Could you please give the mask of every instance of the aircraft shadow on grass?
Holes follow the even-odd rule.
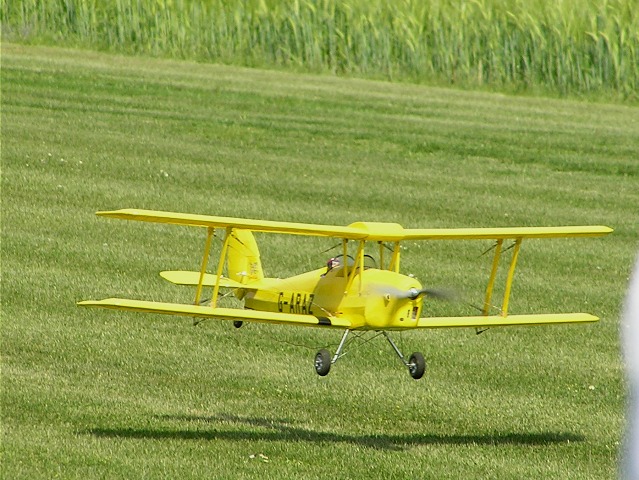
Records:
[[[415,446],[432,445],[487,445],[544,446],[584,441],[585,437],[571,433],[553,432],[527,433],[498,433],[455,435],[420,433],[392,435],[388,434],[345,434],[333,432],[319,431],[292,426],[290,421],[282,419],[271,419],[222,414],[213,416],[162,416],[157,418],[164,420],[193,422],[220,425],[234,425],[254,427],[250,430],[243,430],[224,428],[215,428],[204,430],[173,429],[169,427],[157,428],[91,428],[87,433],[99,437],[149,440],[217,440],[240,441],[273,441],[323,443],[348,443],[381,450],[405,450]]]

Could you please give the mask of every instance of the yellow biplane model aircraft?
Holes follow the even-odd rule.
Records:
[[[395,223],[356,222],[348,226],[334,226],[221,217],[145,210],[125,209],[96,213],[105,217],[200,227],[208,229],[200,272],[180,271],[162,271],[161,276],[174,284],[196,286],[194,304],[181,304],[114,298],[97,301],[81,301],[78,305],[226,320],[232,320],[238,328],[244,321],[338,329],[345,331],[334,355],[322,348],[315,356],[314,365],[318,375],[327,375],[332,365],[344,355],[349,333],[355,338],[363,331],[377,331],[386,338],[413,378],[418,379],[423,376],[426,367],[423,355],[417,351],[406,358],[387,332],[409,329],[468,327],[479,329],[492,327],[594,322],[599,318],[586,313],[562,313],[519,315],[508,315],[509,300],[518,254],[523,240],[533,238],[578,237],[597,237],[613,232],[609,227],[601,226],[440,229],[406,229]],[[493,240],[496,244],[481,316],[437,317],[422,316],[423,299],[436,296],[437,292],[423,287],[416,278],[400,273],[400,242],[416,240]],[[342,242],[340,255],[330,260],[327,266],[284,279],[265,277],[253,232],[266,232],[336,238]],[[490,314],[493,290],[505,241],[512,241],[513,251],[505,282],[503,302],[498,314]],[[215,273],[207,273],[212,240],[218,230],[223,234],[223,244]],[[230,289],[237,298],[244,301],[244,309],[219,307],[217,302],[222,289]],[[378,243],[377,260],[364,252],[367,242]],[[212,288],[212,300],[204,305],[200,303],[204,287]],[[349,257],[350,247],[357,253]]]

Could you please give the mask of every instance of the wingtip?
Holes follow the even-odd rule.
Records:
[[[112,298],[107,298],[109,299],[97,300],[87,300],[76,302],[76,305],[85,307],[111,305],[118,302],[117,301],[120,299]]]
[[[76,306],[86,307],[87,306],[94,306],[98,305],[98,302],[96,301],[87,300],[83,301],[80,301],[76,302]]]
[[[608,226],[604,225],[598,225],[590,227],[591,231],[592,234],[596,236],[602,236],[607,235],[614,232],[614,229]]]
[[[109,210],[97,211],[96,214],[98,216],[112,217],[124,214],[133,214],[138,211],[134,209],[119,209],[115,210]]]

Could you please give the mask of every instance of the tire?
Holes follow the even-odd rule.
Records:
[[[316,354],[314,364],[316,372],[319,376],[325,376],[329,373],[331,365],[331,355],[329,351],[325,349],[322,349]]]
[[[418,380],[424,375],[426,369],[426,365],[425,360],[423,356],[420,352],[414,352],[409,359],[409,364],[408,368],[410,374],[413,379]]]
[[[234,321],[233,322],[233,326],[236,328],[241,328],[243,324],[243,321],[236,320]]]

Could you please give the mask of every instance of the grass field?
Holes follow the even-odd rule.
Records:
[[[617,340],[619,311],[639,239],[639,108],[539,99],[102,54],[4,43],[2,49],[2,478],[533,478],[590,479],[615,478],[623,422],[624,388]],[[76,308],[75,301],[110,296],[187,301],[192,293],[164,283],[157,273],[163,269],[196,269],[204,240],[203,231],[97,219],[95,210],[134,207],[342,225],[361,220],[398,222],[409,227],[607,224],[616,232],[603,239],[530,241],[523,246],[510,310],[515,313],[589,310],[603,319],[595,325],[491,330],[477,337],[473,331],[418,332],[397,337],[405,351],[423,350],[430,367],[424,379],[415,383],[381,340],[371,342],[342,359],[327,378],[316,377],[311,362],[317,348],[338,342],[338,332],[250,325],[237,331],[226,323],[207,322],[193,328],[190,320]],[[490,256],[482,256],[487,244],[408,244],[401,265],[427,285],[456,287],[476,302],[489,273]],[[260,235],[265,271],[272,276],[290,275],[325,263],[331,241]]]

